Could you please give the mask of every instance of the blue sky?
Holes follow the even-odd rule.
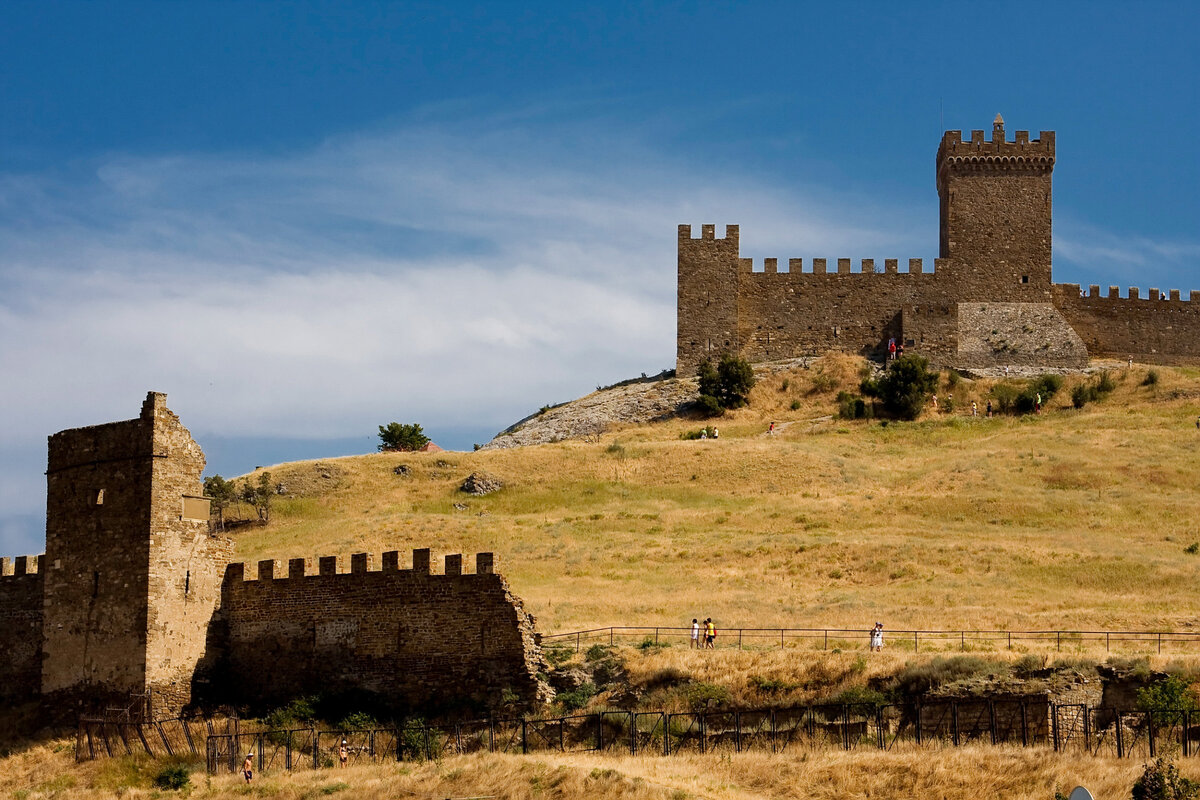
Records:
[[[673,365],[675,225],[740,223],[744,256],[933,258],[938,244],[933,159],[942,129],[985,128],[1000,111],[1010,129],[1056,130],[1058,151],[1054,188],[1055,277],[1070,282],[1200,289],[1197,7],[1187,3],[1045,3],[1034,10],[991,4],[596,4],[36,2],[0,6],[0,469],[0,553],[41,549],[46,435],[59,429],[134,416],[147,389],[164,391],[209,455],[210,469],[228,475],[282,460],[369,451],[380,422],[419,421],[444,445],[466,448],[544,403],[570,399],[607,382]]]

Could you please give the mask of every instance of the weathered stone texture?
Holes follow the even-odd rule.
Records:
[[[677,375],[693,376],[704,359],[732,351],[752,361],[782,360],[839,351],[881,358],[891,337],[938,366],[1084,366],[1087,356],[1127,356],[1160,363],[1200,361],[1200,296],[1183,302],[1176,291],[1166,301],[1116,301],[1098,297],[1078,298],[1078,287],[1051,283],[1051,177],[1055,160],[1055,133],[1047,130],[1031,141],[1028,131],[1017,131],[1015,141],[1008,141],[998,116],[990,140],[978,129],[965,141],[960,131],[946,131],[935,159],[940,204],[940,255],[930,272],[920,259],[909,259],[907,272],[900,271],[900,259],[864,260],[858,265],[840,257],[832,269],[826,259],[789,259],[787,272],[779,272],[779,259],[765,258],[761,272],[739,254],[739,226],[727,225],[725,239],[715,238],[715,225],[703,225],[701,238],[693,239],[691,225],[679,226]],[[1011,306],[985,333],[980,333],[980,306]],[[1048,336],[1033,344],[1024,328],[1030,319]],[[1016,348],[994,349],[989,342],[993,328]],[[1021,320],[1015,330],[1002,331],[1006,320]]]
[[[0,557],[0,647],[4,648],[0,660],[0,702],[15,702],[27,700],[39,694],[41,678],[41,649],[43,618],[42,600],[43,594],[43,575],[40,569],[45,559],[22,556],[14,560]],[[40,568],[36,571],[32,568],[35,564]]]
[[[128,703],[131,696],[149,694],[160,711],[178,710],[190,700],[191,672],[204,647],[205,631],[217,600],[222,570],[228,559],[230,543],[208,536],[207,503],[202,496],[203,452],[165,404],[165,395],[151,392],[137,419],[59,432],[49,438],[46,572],[43,603],[45,616],[41,689],[58,707],[83,710]]]
[[[1070,368],[1082,368],[1087,366],[1088,352],[1082,340],[1050,303],[960,303],[958,307],[957,354],[954,365],[966,368],[983,368],[1006,365]]]
[[[248,580],[243,564],[230,564],[225,577],[220,615],[226,638],[222,668],[234,699],[259,706],[303,694],[368,693],[392,707],[444,708],[495,704],[508,689],[528,704],[548,698],[549,689],[536,675],[544,668],[531,617],[500,575],[494,573],[491,554],[478,554],[476,574],[462,574],[461,556],[446,556],[446,575],[430,574],[428,551],[414,552],[414,569],[399,569],[398,553],[383,553],[381,571],[369,571],[366,553],[353,556],[351,573],[331,572],[323,561],[319,575],[308,572],[302,559],[292,561],[286,578],[271,562],[260,562],[255,579]]]
[[[368,554],[354,554],[349,574],[339,574],[336,556],[320,558],[318,575],[310,575],[304,559],[291,559],[286,576],[270,561],[260,562],[257,580],[245,582],[242,564],[229,564],[233,543],[208,533],[209,507],[202,495],[203,453],[160,394],[150,392],[137,419],[60,432],[49,438],[47,555],[0,560],[0,700],[43,698],[48,719],[67,722],[77,714],[126,709],[139,714],[174,715],[199,698],[212,702],[285,700],[305,692],[366,692],[393,706],[421,707],[494,703],[507,689],[528,705],[549,697],[550,690],[536,676],[544,668],[532,618],[497,573],[490,552],[477,555],[475,574],[464,574],[461,555],[446,556],[444,575],[432,575],[429,550],[413,551],[413,569],[400,571],[398,552],[384,553],[381,571],[375,571]]]

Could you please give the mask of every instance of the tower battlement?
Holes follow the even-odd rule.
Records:
[[[791,259],[765,258],[760,271],[752,259],[740,257],[740,228],[729,224],[720,239],[713,224],[702,225],[700,237],[692,238],[692,225],[678,226],[677,375],[694,375],[701,364],[730,351],[755,362],[814,356],[833,350],[882,359],[891,341],[928,358],[936,365],[981,368],[1011,363],[1014,350],[990,349],[990,340],[1018,341],[1036,331],[1041,366],[1083,367],[1089,353],[1100,355],[1127,352],[1150,362],[1200,361],[1200,306],[1195,293],[1149,291],[1151,302],[1132,289],[1129,299],[1101,298],[1097,286],[1081,297],[1077,286],[1052,283],[1052,176],[1056,158],[1056,132],[1018,130],[1010,141],[1001,115],[996,116],[989,139],[984,130],[945,130],[934,158],[940,217],[938,255],[931,271],[920,259],[910,259],[907,272],[901,271],[899,259],[863,259],[857,270],[852,259]],[[1018,366],[1039,366],[1026,357]]]

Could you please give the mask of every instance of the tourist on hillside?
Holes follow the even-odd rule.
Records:
[[[691,634],[691,649],[699,649],[700,645],[699,639],[700,631],[700,627],[697,619],[695,617],[692,621]]]
[[[707,428],[701,430],[699,438],[705,441],[708,437],[707,430]]]
[[[246,756],[242,766],[243,777],[246,783],[251,783],[253,778],[253,752],[249,752]]]
[[[972,412],[972,416],[977,418],[977,402],[972,400],[971,406]]]
[[[715,649],[715,640],[716,632],[715,625],[711,618],[707,618],[705,624],[705,649]]]
[[[989,400],[986,407],[986,416],[991,419],[993,411],[992,402]]]
[[[719,429],[714,426],[712,434],[712,438],[715,439],[719,438]]]
[[[896,341],[894,337],[889,339],[888,348],[889,360],[896,360],[897,346]]]
[[[775,424],[773,421],[769,424],[768,435],[773,435],[775,431]]]
[[[1042,405],[1042,397],[1039,391],[1035,396],[1035,413],[1040,413]]]
[[[343,738],[339,748],[339,767],[344,769],[347,765],[348,759],[348,744],[347,740]]]
[[[883,645],[883,627],[882,622],[877,621],[870,634],[870,650],[873,652],[881,652]]]
[[[932,396],[932,406],[935,413],[938,409],[938,398],[935,392]]]

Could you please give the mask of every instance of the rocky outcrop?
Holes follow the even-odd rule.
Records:
[[[543,410],[522,420],[500,433],[480,449],[496,449],[548,443],[572,439],[597,439],[614,426],[645,423],[671,417],[693,402],[697,396],[696,380],[666,378],[636,383],[600,390],[574,401]]]

